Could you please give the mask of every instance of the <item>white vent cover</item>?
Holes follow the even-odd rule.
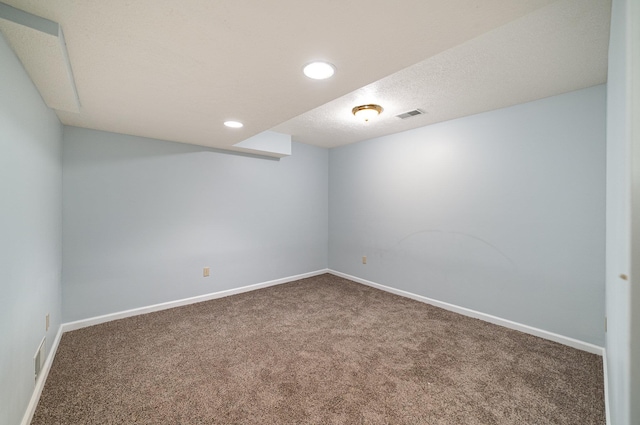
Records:
[[[426,113],[422,110],[420,109],[416,109],[397,115],[398,118],[405,119],[418,115],[420,115]]]
[[[45,358],[45,349],[46,337],[44,337],[40,344],[34,357],[35,377],[35,381],[37,381],[44,366]]]

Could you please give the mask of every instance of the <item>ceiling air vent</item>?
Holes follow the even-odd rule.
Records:
[[[416,109],[397,115],[398,118],[405,119],[418,115],[424,114],[425,113],[424,111],[419,109]]]

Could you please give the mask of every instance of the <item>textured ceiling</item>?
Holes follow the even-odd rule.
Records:
[[[333,147],[529,101],[588,87],[606,82],[610,5],[609,1],[591,0],[565,0],[557,2],[373,83],[277,126],[274,130],[292,135],[294,140],[325,147]],[[359,121],[350,112],[355,105],[378,103],[386,109],[380,116],[368,122]],[[395,116],[418,108],[426,113],[403,120]]]
[[[204,0],[1,0],[10,5],[62,25],[81,107],[79,113],[56,110],[63,124],[241,151],[233,145],[268,129],[294,135],[294,140],[326,146],[334,146],[605,82],[610,0],[397,0],[320,0],[220,1]],[[380,120],[368,126],[353,120],[349,110],[361,101],[378,100],[387,108]],[[338,68],[335,77],[326,81],[311,81],[300,72],[307,62],[318,59],[328,60]],[[428,114],[401,121],[391,116],[420,106]],[[246,126],[238,131],[221,125],[228,119],[241,120]],[[48,85],[58,87],[57,72],[50,72]]]
[[[70,64],[67,57],[66,47],[62,30],[58,24],[48,20],[30,15],[0,3],[0,30],[4,36],[11,44],[40,93],[48,107],[58,110],[79,113],[79,103]]]

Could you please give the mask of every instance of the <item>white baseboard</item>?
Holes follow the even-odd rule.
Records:
[[[604,390],[605,411],[606,423],[607,425],[611,425],[610,411],[609,400],[609,395],[608,372],[608,363],[607,358],[606,349],[603,348],[603,360],[602,358],[603,364]]]
[[[33,417],[63,333],[102,323],[143,314],[225,297],[294,281],[323,274],[328,273],[391,293],[409,298],[464,315],[482,320],[550,340],[585,351],[603,356],[605,405],[607,424],[610,424],[608,397],[608,390],[606,350],[602,347],[494,316],[444,302],[439,301],[398,289],[386,286],[330,269],[324,269],[316,271],[260,283],[213,293],[119,312],[61,324],[50,349],[41,375],[36,383],[32,396],[22,421],[20,425],[29,425]]]
[[[330,269],[328,273],[388,292],[458,313],[466,316],[476,318],[491,323],[543,338],[594,354],[603,355],[604,348],[596,345],[561,335],[526,325],[452,304],[436,300],[391,287],[386,286]]]
[[[119,319],[148,313],[196,303],[224,297],[290,282],[327,273],[329,269],[322,269],[316,271],[288,277],[246,286],[179,300],[133,309],[76,321],[61,324],[59,328],[53,344],[51,347],[41,374],[37,381],[29,403],[22,420],[21,425],[29,425],[34,415],[48,375],[50,370],[59,344],[63,333],[106,322]]]
[[[225,297],[237,294],[286,283],[330,272],[327,268],[316,271],[269,281],[212,293],[158,304],[118,312],[75,321],[62,324],[63,333],[115,320],[173,308],[201,302]]]
[[[37,380],[30,400],[20,425],[29,425],[33,418],[48,375],[50,370],[63,332],[62,325],[60,325],[53,343],[50,348],[42,370]]]

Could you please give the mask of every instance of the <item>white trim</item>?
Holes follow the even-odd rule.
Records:
[[[114,313],[66,323],[60,325],[55,339],[48,354],[47,359],[43,368],[41,374],[36,383],[33,393],[20,425],[29,425],[33,418],[49,372],[51,368],[61,337],[63,333],[106,322],[119,319],[148,313],[196,303],[224,297],[290,282],[327,273],[329,273],[328,268],[315,271],[265,282],[193,297]]]
[[[448,310],[470,317],[476,318],[481,320],[536,336],[591,353],[603,356],[604,348],[596,345],[561,335],[505,319],[448,303],[436,300],[402,290],[386,286],[360,278],[344,273],[329,269],[329,273],[347,279],[388,292]]]
[[[225,297],[237,294],[286,283],[322,274],[329,273],[329,269],[322,269],[316,271],[269,281],[245,286],[178,300],[148,306],[122,311],[66,323],[61,325],[63,332],[67,332],[111,321],[158,311]]]
[[[608,366],[606,350],[604,347],[602,351],[603,360],[602,358],[603,366],[604,388],[605,414],[606,420],[606,425],[611,425],[610,411],[609,400],[609,395],[608,372]]]
[[[330,269],[322,269],[316,271],[246,286],[179,300],[158,304],[61,324],[48,354],[42,373],[36,384],[26,411],[20,425],[29,425],[34,415],[47,378],[53,362],[62,334],[66,332],[110,321],[191,304],[234,295],[328,273],[388,292],[432,305],[467,316],[475,318],[550,340],[595,354],[603,355],[604,387],[606,421],[607,425],[611,425],[609,407],[606,350],[602,347],[494,316],[444,302],[439,301],[405,291],[383,285]]]
[[[33,418],[49,372],[51,368],[63,331],[62,325],[60,325],[57,333],[52,345],[49,350],[45,363],[38,379],[35,384],[35,387],[28,405],[20,425],[29,425]]]

